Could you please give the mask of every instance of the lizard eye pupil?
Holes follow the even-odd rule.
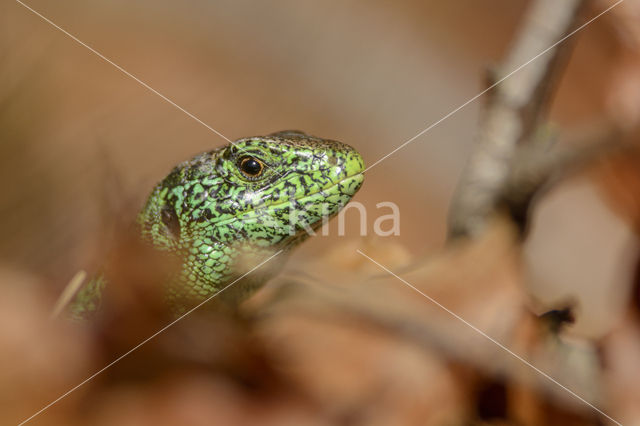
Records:
[[[253,157],[244,157],[240,159],[239,166],[240,170],[246,175],[250,177],[258,177],[263,171],[264,167],[263,163],[259,160]]]

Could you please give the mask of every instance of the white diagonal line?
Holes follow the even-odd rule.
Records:
[[[14,0],[18,3],[48,23],[66,35],[98,56],[102,59],[110,64],[129,77],[133,79],[141,85],[158,96],[196,121],[227,141],[232,143],[232,141],[214,128],[204,122],[196,116],[185,109],[166,96],[156,90],[143,81],[108,58],[101,53],[82,41],[29,6],[19,0]]]
[[[283,250],[280,250],[229,284],[219,291],[203,301],[153,334],[131,349],[117,358],[113,361],[84,380],[48,404],[25,420],[17,425],[20,426],[25,424],[67,396],[109,368],[139,348],[190,314],[194,311],[220,294],[228,288],[268,262],[283,252]]]
[[[532,364],[522,357],[512,351],[504,345],[490,336],[449,309],[408,282],[358,249],[357,250],[358,253],[372,262],[385,271],[399,280],[412,289],[420,294],[455,318],[457,319],[496,345],[547,379],[563,389],[576,398],[619,426],[623,425],[614,419],[573,391],[560,383],[552,377]]]
[[[488,92],[537,59],[550,51],[568,39],[623,2],[625,0],[618,0],[617,2],[580,26],[553,44],[513,70],[503,77],[482,91],[459,106],[406,141],[392,151],[376,161],[364,170],[367,171],[386,159],[441,123],[449,118]]]
[[[169,98],[150,86],[146,83],[111,60],[61,27],[26,4],[19,0],[15,1],[24,7],[51,25],[111,65],[129,77],[133,79],[141,85],[193,119],[227,141],[232,145],[236,146],[240,152],[246,153],[250,155],[246,150],[237,147],[236,143],[209,125],[204,122],[196,116],[177,104]],[[285,173],[281,173],[274,169],[273,170],[279,177],[283,177]]]

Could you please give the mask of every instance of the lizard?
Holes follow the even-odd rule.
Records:
[[[333,140],[314,137],[299,131],[283,131],[264,136],[245,137],[220,148],[202,153],[178,165],[153,189],[137,219],[137,228],[143,243],[178,260],[179,268],[166,282],[164,295],[170,310],[179,316],[194,305],[210,298],[257,265],[281,250],[282,255],[270,262],[263,273],[253,273],[225,291],[224,299],[235,305],[250,296],[281,268],[289,252],[346,205],[363,184],[365,166],[361,155],[349,145]],[[87,318],[98,310],[107,280],[101,275],[87,282],[78,292],[70,304],[71,317]]]

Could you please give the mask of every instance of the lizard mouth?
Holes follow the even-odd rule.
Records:
[[[344,191],[339,191],[339,194],[346,195],[350,198],[358,191],[364,179],[364,173],[360,172],[346,177],[336,182],[330,184],[322,188],[307,194],[301,194],[286,200],[267,205],[268,208],[279,207],[289,204],[293,201],[303,201],[319,194],[322,194],[328,197],[332,193],[334,188],[339,188],[341,185],[345,187]],[[244,213],[248,213],[254,210],[248,210]]]
[[[314,232],[323,225],[330,218],[334,217],[350,200],[360,188],[364,179],[363,171],[344,178],[323,188],[306,195],[302,195],[293,199],[298,203],[313,199],[313,197],[319,194],[327,200],[331,197],[338,196],[338,201],[334,200],[328,204],[332,205],[332,211],[323,211],[323,216],[316,216],[314,220],[309,222],[304,219],[301,220],[303,227],[311,228]],[[285,246],[295,245],[296,240],[309,236],[307,229],[300,229],[289,238],[284,241]],[[292,199],[284,202],[273,204],[272,207],[282,206],[288,203],[291,204]],[[339,190],[335,191],[336,187]],[[320,202],[321,206],[324,203]]]

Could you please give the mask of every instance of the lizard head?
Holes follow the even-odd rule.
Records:
[[[276,250],[289,248],[305,238],[311,229],[315,229],[341,209],[359,189],[363,181],[364,163],[361,156],[350,146],[336,141],[313,137],[297,131],[287,131],[265,136],[242,138],[222,148],[201,154],[179,165],[154,189],[138,219],[143,238],[158,249],[181,254],[185,259],[185,273],[190,275],[189,280],[222,280],[236,254],[243,250]]]

